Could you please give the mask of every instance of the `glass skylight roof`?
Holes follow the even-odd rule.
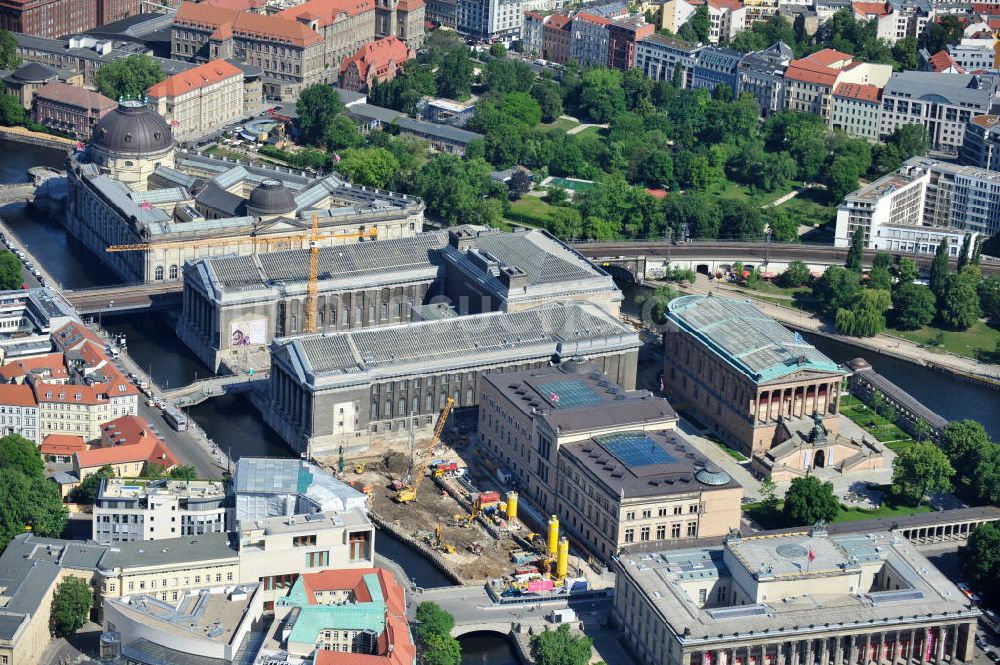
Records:
[[[550,403],[562,408],[574,408],[584,406],[593,406],[602,403],[601,397],[595,393],[589,385],[579,380],[562,380],[550,382],[540,386],[542,390],[550,392],[545,397]]]
[[[628,467],[632,468],[658,464],[671,464],[676,462],[675,458],[671,455],[656,442],[651,439],[642,432],[623,432],[597,436],[593,438],[616,458]]]

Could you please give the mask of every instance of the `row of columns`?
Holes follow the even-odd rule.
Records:
[[[757,422],[774,422],[779,417],[807,417],[815,412],[832,414],[839,413],[839,406],[843,390],[841,381],[837,381],[818,383],[805,386],[788,387],[771,390],[761,390],[752,405],[751,411],[755,414]],[[821,397],[824,403],[820,406]]]
[[[211,340],[215,320],[214,309],[207,299],[191,287],[185,286],[183,301],[183,317],[190,327],[197,331],[201,337]]]
[[[905,529],[900,532],[909,540],[915,543],[931,543],[949,540],[965,540],[983,521],[971,521],[969,522],[954,523]]]
[[[970,631],[974,631],[973,625],[955,625],[832,637],[827,638],[734,647],[715,650],[690,652],[690,661],[685,660],[685,665],[873,665],[904,663],[955,663],[959,657],[964,661],[971,660],[972,654],[971,647],[963,648],[959,654],[959,639],[971,640]]]
[[[300,425],[304,431],[308,430],[311,408],[309,392],[300,389],[297,383],[284,371],[279,367],[274,365],[270,377],[270,400],[276,411],[284,416],[288,420]]]

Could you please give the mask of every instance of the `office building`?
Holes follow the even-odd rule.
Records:
[[[706,664],[819,662],[843,665],[860,662],[944,663],[971,662],[979,610],[903,536],[883,531],[829,535],[821,527],[805,531],[740,537],[736,531],[720,545],[694,549],[630,552],[618,558],[614,615],[626,642],[641,660],[658,665]]]
[[[569,530],[590,553],[607,562],[628,544],[719,536],[738,525],[742,488],[721,470],[712,466],[691,444],[673,430],[678,416],[666,401],[645,391],[625,391],[583,359],[568,359],[558,366],[524,372],[485,374],[481,381],[478,431],[485,451],[514,477],[522,501],[529,501],[543,514],[557,514],[564,529]]]
[[[749,302],[720,297],[683,296],[668,303],[668,328],[664,335],[665,360],[664,379],[667,395],[677,407],[687,409],[707,426],[713,428],[726,443],[749,457],[764,455],[775,442],[777,429],[782,421],[801,419],[808,421],[817,414],[825,430],[833,436],[837,432],[844,371],[809,343],[764,314]],[[803,422],[801,429],[810,430]]]
[[[840,130],[853,137],[863,138],[873,143],[877,142],[879,137],[881,106],[881,91],[877,86],[853,83],[839,83],[834,90],[831,99],[830,125],[834,129]]]
[[[963,38],[959,44],[948,46],[949,54],[956,64],[968,72],[977,71],[989,71],[997,69],[997,58],[996,41],[991,34],[988,38]]]
[[[761,116],[765,118],[785,109],[785,71],[794,57],[792,50],[787,44],[779,41],[766,49],[746,54],[737,66],[737,96],[747,93],[751,94],[757,102]]]
[[[317,332],[333,333],[421,320],[424,307],[446,299],[461,314],[499,310],[517,311],[560,300],[594,301],[616,315],[621,297],[610,276],[545,231],[506,233],[479,227],[462,226],[398,239],[355,244],[320,251],[320,274],[317,284]],[[184,302],[177,328],[180,338],[213,369],[234,354],[268,344],[274,339],[306,333],[308,276],[307,249],[263,255],[200,260],[186,266]]]
[[[425,17],[428,22],[432,22],[441,27],[445,27],[451,29],[457,29],[457,0],[427,0],[425,11]]]
[[[614,20],[607,26],[608,36],[608,54],[607,67],[624,71],[636,67],[636,45],[655,33],[655,26],[645,23],[642,18],[628,17]]]
[[[319,573],[307,573],[300,576],[286,596],[275,603],[275,622],[284,622],[285,628],[282,632],[282,646],[290,655],[313,658],[319,664],[322,653],[358,654],[375,665],[381,662],[387,665],[413,665],[416,653],[414,644],[409,632],[404,591],[389,570],[374,568],[346,570],[332,570]],[[341,655],[332,662],[351,657]]]
[[[1,0],[0,5],[0,29],[46,38],[55,38],[65,35],[85,32],[99,26],[140,14],[140,2],[136,0]]]
[[[128,100],[98,122],[88,148],[67,157],[69,195],[65,223],[70,232],[104,261],[121,278],[130,282],[180,281],[184,262],[198,257],[227,254],[250,255],[274,251],[308,247],[313,215],[318,215],[322,246],[413,235],[421,230],[424,204],[417,198],[350,185],[333,174],[319,179],[294,170],[235,163],[194,152],[177,151],[171,126],[152,107]],[[132,251],[107,252],[111,245],[139,245]]]
[[[171,127],[175,141],[185,141],[200,138],[235,122],[244,117],[244,75],[241,69],[224,60],[216,59],[165,79],[149,88],[147,94],[150,103]]]
[[[267,635],[271,622],[263,616],[263,595],[259,584],[229,585],[182,592],[176,601],[165,602],[152,593],[138,593],[125,598],[108,598],[103,604],[104,624],[108,629],[102,636],[102,646],[114,649],[117,653],[112,652],[130,665],[160,665],[164,663],[211,663],[215,665],[238,665],[252,661]]]
[[[996,75],[942,74],[931,72],[908,71],[895,73],[884,87],[880,128],[880,138],[885,141],[897,127],[908,124],[919,124],[927,129],[932,149],[957,156],[961,146],[967,123],[975,117],[989,113],[997,86]]]
[[[446,315],[436,320],[340,333],[276,340],[271,349],[270,399],[264,409],[265,419],[293,448],[313,455],[364,452],[372,442],[407,439],[408,426],[429,430],[450,395],[456,408],[478,406],[478,383],[483,372],[538,368],[575,355],[585,355],[612,380],[630,390],[635,384],[638,337],[604,309],[589,303],[571,302],[512,312],[493,312],[458,317]]]
[[[68,134],[82,140],[89,138],[97,122],[118,106],[116,102],[100,94],[81,87],[59,82],[51,82],[35,91],[32,98],[31,115],[33,121],[51,129]]]
[[[365,44],[352,56],[343,60],[338,77],[338,88],[367,93],[374,82],[387,82],[392,80],[403,70],[406,62],[416,57],[416,51],[394,35]]]
[[[223,483],[211,481],[185,481],[165,479],[156,480],[132,479],[126,480],[116,477],[102,479],[95,499],[93,511],[93,540],[102,544],[130,541],[154,540],[226,532],[226,494]]]
[[[971,119],[966,125],[960,155],[960,164],[991,170],[1000,170],[1000,116],[995,115],[981,115]]]
[[[657,34],[653,34],[645,38],[636,45],[636,55],[635,66],[654,81],[672,81],[679,65],[682,88],[691,87],[691,82],[698,53],[704,48],[699,44],[676,39]]]
[[[521,39],[524,22],[524,0],[457,0],[457,31],[468,38],[481,42],[490,43],[498,42],[508,44]]]

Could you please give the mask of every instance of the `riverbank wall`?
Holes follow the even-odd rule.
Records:
[[[14,127],[0,127],[0,139],[4,139],[16,142],[58,149],[67,149],[74,148],[77,142],[75,140],[29,130],[23,127],[16,126]]]
[[[457,573],[440,554],[421,541],[412,537],[392,523],[385,520],[375,512],[369,510],[369,516],[371,520],[377,527],[390,533],[404,544],[412,548],[424,556],[444,575],[456,585],[464,585],[471,582]]]

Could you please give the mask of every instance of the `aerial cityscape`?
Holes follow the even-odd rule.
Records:
[[[1000,661],[1000,3],[952,0],[0,0],[0,665],[988,665]]]

